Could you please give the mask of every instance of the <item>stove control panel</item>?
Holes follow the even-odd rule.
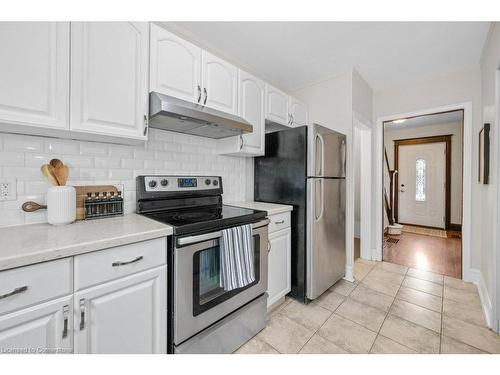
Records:
[[[187,191],[191,191],[208,190],[219,189],[222,182],[220,176],[204,176],[200,177],[186,176],[144,176],[144,187],[146,192],[164,192]]]

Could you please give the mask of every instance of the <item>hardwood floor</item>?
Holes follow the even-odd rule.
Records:
[[[461,278],[462,261],[461,248],[461,238],[445,238],[404,232],[399,236],[388,236],[390,241],[384,241],[383,260],[389,262],[453,277],[457,278]],[[397,240],[397,243],[393,242]]]

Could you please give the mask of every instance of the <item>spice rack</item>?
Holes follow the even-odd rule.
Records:
[[[124,203],[121,191],[100,191],[94,192],[87,192],[84,205],[85,220],[89,220],[94,219],[107,217],[123,215],[123,203]]]

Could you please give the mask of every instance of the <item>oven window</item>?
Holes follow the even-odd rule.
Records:
[[[258,283],[260,279],[260,236],[254,234],[253,239],[254,265],[255,281],[244,287],[229,291],[225,291],[221,286],[221,254],[218,240],[215,246],[201,250],[195,253],[193,259],[193,316],[196,316],[214,307],[246,289]]]

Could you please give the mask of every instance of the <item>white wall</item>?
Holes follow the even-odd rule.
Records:
[[[215,154],[216,141],[211,139],[151,129],[148,142],[137,146],[126,146],[102,143],[97,143],[0,133],[0,176],[17,178],[17,201],[0,202],[0,227],[46,221],[46,210],[33,213],[24,213],[20,207],[26,201],[31,200],[45,204],[45,197],[48,186],[46,179],[40,172],[40,166],[55,157],[59,158],[70,167],[69,185],[124,184],[125,213],[135,212],[135,176],[143,174],[174,174],[219,175],[223,177],[224,199],[225,203],[245,200],[246,178],[246,162],[244,158],[220,156]]]
[[[500,109],[495,101],[500,94],[495,86],[495,75],[500,66],[500,24],[496,21],[492,26],[482,54],[481,63],[482,103],[482,123],[491,122],[490,142],[491,141],[490,185],[478,185],[479,200],[478,205],[483,213],[480,224],[480,231],[482,255],[478,266],[484,279],[484,283],[491,301],[493,313],[497,317],[493,320],[500,319],[500,286],[498,281],[500,269],[500,256],[499,252],[500,238],[497,234],[499,228],[498,215],[498,192],[499,144],[499,135],[497,114]],[[496,324],[498,330],[498,322]]]
[[[482,210],[479,204],[481,188],[477,182],[478,148],[478,135],[481,122],[481,73],[478,66],[467,70],[411,82],[402,86],[374,93],[374,104],[373,111],[375,120],[382,117],[423,110],[464,102],[472,102],[473,127],[472,132],[474,136],[472,152],[472,214],[471,243],[475,245],[471,250],[471,268],[479,269],[481,265],[481,224]]]
[[[451,195],[450,222],[453,224],[461,224],[462,206],[462,122],[456,122],[454,123],[447,123],[437,124],[412,128],[405,127],[404,124],[398,129],[385,130],[384,137],[385,148],[387,152],[390,167],[394,170],[394,140],[452,134],[451,147]]]
[[[360,159],[361,151],[361,130],[354,126],[354,156],[353,154],[354,162],[354,200],[355,204],[354,211],[354,234],[356,238],[359,238],[360,234],[361,206],[361,188],[360,184],[361,178],[361,157]]]

